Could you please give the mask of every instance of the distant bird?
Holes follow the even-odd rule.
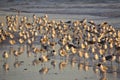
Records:
[[[99,58],[98,54],[94,54],[94,60],[98,60]]]
[[[32,63],[34,66],[39,64],[40,62],[40,60],[36,59],[35,58],[32,62]]]
[[[87,22],[90,23],[92,25],[96,25],[94,21],[90,20],[92,21]]]
[[[49,68],[45,67],[44,67],[40,69],[39,72],[41,74],[47,74],[49,70]]]
[[[33,47],[32,49],[35,56],[36,58],[37,56],[40,52],[40,49],[36,47]]]
[[[12,46],[13,45],[17,42],[14,40],[9,40],[9,42]]]
[[[14,63],[14,67],[17,68],[21,66],[23,62],[24,64],[24,61],[23,61],[15,61]]]
[[[86,60],[90,57],[89,56],[88,52],[85,52],[83,58],[84,56],[85,61]]]
[[[110,61],[114,61],[116,58],[115,54],[113,54],[111,55],[105,56],[106,60]]]
[[[73,21],[67,21],[65,23],[69,24]]]
[[[78,56],[81,58],[83,58],[84,53],[82,51],[78,51]]]
[[[23,44],[24,42],[24,40],[20,38],[19,41],[20,44]]]
[[[70,48],[73,55],[74,54],[77,52],[77,49],[73,47]]]
[[[19,53],[16,49],[15,51],[14,49],[13,54],[15,56],[15,60],[17,60],[19,55]]]
[[[97,64],[97,65],[99,68],[100,72],[105,73],[107,72],[108,68],[102,64],[100,63]]]
[[[104,56],[102,55],[103,62],[110,61],[111,61],[111,66],[112,64],[112,62],[116,60],[116,58],[115,54],[111,54],[111,55]]]
[[[58,54],[62,57],[65,57],[63,56],[67,57],[68,54],[67,53],[65,50],[66,49],[60,49],[60,53]]]
[[[39,61],[43,62],[47,62],[49,60],[47,56],[43,55],[39,58]]]
[[[82,49],[85,49],[86,48],[85,44],[82,43],[81,46]]]
[[[73,48],[71,47],[76,48],[78,47],[76,46],[72,43],[67,43],[69,48]]]
[[[59,63],[59,69],[61,70],[66,67],[67,63],[66,61],[63,61]]]
[[[9,56],[9,54],[5,51],[3,54],[3,58],[7,60]]]

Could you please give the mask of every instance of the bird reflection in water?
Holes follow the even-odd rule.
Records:
[[[8,72],[9,70],[9,65],[6,61],[3,65],[3,67],[4,71]]]
[[[83,70],[84,64],[82,63],[78,63],[78,70]]]
[[[74,57],[72,58],[70,63],[71,63],[72,68],[74,68],[77,62],[77,61],[76,57]]]
[[[32,62],[33,65],[35,66],[39,64],[40,64],[40,60],[35,58]]]
[[[104,76],[101,76],[99,80],[107,80],[109,79],[105,76],[107,75],[102,75]]]
[[[68,62],[66,61],[61,61],[59,64],[59,69],[62,70],[67,66]]]
[[[57,61],[53,60],[52,59],[51,64],[53,67],[54,69],[56,66],[56,62]]]
[[[25,62],[23,61],[15,61],[14,64],[14,68],[19,68],[17,67],[23,66],[21,65]]]
[[[86,73],[89,69],[89,63],[87,62],[83,64],[85,65],[83,67],[84,71],[86,71]]]
[[[42,67],[39,71],[40,74],[47,74],[49,72],[49,68],[45,67]]]

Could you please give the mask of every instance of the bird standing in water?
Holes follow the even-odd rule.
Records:
[[[7,61],[7,60],[9,56],[9,54],[5,51],[3,54],[3,58]]]
[[[105,60],[103,61],[110,61],[111,62],[111,66],[112,66],[112,62],[116,60],[116,58],[115,54],[110,54],[112,55],[104,56],[101,58]]]
[[[98,66],[101,73],[106,73],[108,69],[108,68],[100,63],[96,65]]]

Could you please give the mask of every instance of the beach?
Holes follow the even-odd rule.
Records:
[[[82,2],[78,0],[73,1],[73,2],[68,0],[64,2],[64,1],[49,0],[33,1],[13,0],[13,2],[7,2],[6,0],[0,2],[1,6],[0,7],[0,23],[3,23],[4,27],[4,28],[0,26],[4,33],[6,34],[5,31],[8,26],[7,25],[7,21],[6,16],[10,17],[10,20],[15,20],[17,14],[18,18],[18,24],[16,25],[25,25],[26,28],[22,27],[21,27],[19,31],[18,28],[13,31],[12,30],[8,28],[9,33],[7,33],[15,36],[14,39],[11,35],[9,39],[9,37],[4,41],[0,43],[0,80],[39,80],[57,80],[55,79],[62,80],[115,80],[119,80],[120,78],[120,68],[119,61],[117,61],[117,59],[111,64],[112,61],[108,61],[105,63],[99,62],[99,60],[92,60],[94,51],[91,50],[95,47],[95,54],[99,54],[99,47],[95,46],[99,44],[93,43],[88,40],[86,40],[89,35],[86,33],[90,33],[90,36],[96,36],[97,33],[97,38],[95,39],[99,38],[99,34],[103,32],[95,28],[98,32],[90,32],[92,31],[88,29],[90,28],[82,27],[82,24],[84,27],[84,21],[88,26],[93,25],[95,25],[88,22],[92,21],[96,24],[98,28],[100,24],[107,24],[112,27],[108,28],[108,33],[110,33],[109,28],[114,32],[109,34],[112,36],[113,43],[113,47],[108,47],[106,48],[103,44],[101,49],[105,50],[107,55],[116,53],[116,56],[119,52],[119,49],[116,48],[116,45],[113,38],[116,38],[117,34],[117,32],[120,28],[120,13],[119,15],[120,9],[119,11],[120,5],[119,7],[120,2],[116,0],[114,1],[97,2],[93,0],[93,2],[88,2],[83,0]],[[85,57],[81,59],[78,55],[79,50],[85,53],[90,53],[89,58]],[[64,49],[67,50],[66,45],[67,43],[68,45],[71,50],[67,52],[69,55],[60,54],[59,50],[63,51],[64,54]],[[107,66],[108,69],[104,72],[103,72],[98,64],[103,64],[101,65]],[[62,38],[64,42],[64,38],[68,37],[69,33],[72,38],[69,38],[67,42],[63,44],[61,40]],[[21,34],[23,30],[23,34],[27,35],[28,38],[24,37],[18,37],[18,35],[20,36],[19,32],[21,32]],[[79,31],[81,31],[82,37],[77,35],[77,36],[72,33],[77,34],[77,30],[80,35]],[[16,41],[16,43],[10,44],[9,41],[10,39]],[[7,52],[9,56],[8,58],[3,56],[3,55],[6,51]],[[39,21],[39,18],[43,20],[41,23],[37,22],[34,23],[34,20]],[[21,39],[20,38],[26,40],[26,41],[22,43],[17,39]],[[19,51],[20,49],[21,53],[16,55],[14,51]],[[77,49],[77,52],[72,51],[73,48]],[[52,56],[46,54],[53,52]],[[45,57],[45,60],[42,55],[46,56],[47,55],[47,61]],[[48,28],[40,27],[41,26],[49,26]],[[53,29],[49,28],[53,23]],[[81,40],[78,46],[77,40]],[[109,46],[109,43],[105,42],[105,45]],[[85,45],[87,47],[83,48],[81,44]],[[52,46],[51,47],[49,42],[48,44],[47,41],[50,41]],[[45,52],[41,49],[45,48]],[[102,39],[101,42],[97,41],[101,44],[102,44]],[[77,28],[76,25],[81,27]],[[32,28],[31,26],[37,26]],[[108,34],[107,39],[108,38],[110,38]],[[42,28],[41,32],[39,30]],[[115,32],[115,37],[113,36],[114,34]],[[23,17],[23,21],[22,23],[22,19]],[[62,27],[58,26],[62,25]],[[33,33],[32,35],[32,31],[33,29]],[[115,56],[118,58],[120,57]],[[76,27],[71,27],[74,26]],[[2,32],[1,35],[2,37]],[[73,40],[73,41],[68,41]],[[50,46],[45,46],[48,45]]]

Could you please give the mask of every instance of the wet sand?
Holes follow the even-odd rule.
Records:
[[[111,67],[110,63],[109,63],[106,65],[110,68],[109,69],[107,73],[106,76],[101,76],[101,74],[100,72],[96,73],[94,72],[94,68],[93,64],[95,64],[91,59],[87,61],[84,62],[84,60],[79,60],[79,57],[77,61],[73,62],[71,62],[71,57],[67,62],[64,67],[61,68],[60,65],[62,62],[66,62],[66,59],[60,57],[59,55],[50,59],[48,62],[44,63],[36,63],[36,60],[37,62],[39,58],[39,54],[37,57],[34,57],[34,55],[32,52],[31,57],[28,57],[27,52],[26,50],[28,45],[24,44],[23,46],[25,50],[23,54],[19,56],[17,60],[16,60],[14,55],[11,53],[9,58],[8,59],[6,63],[2,57],[2,55],[4,51],[11,52],[12,49],[17,49],[22,45],[18,44],[17,44],[11,47],[8,42],[5,42],[1,44],[0,49],[0,76],[1,80],[33,80],[33,79],[38,80],[38,79],[43,80],[54,80],[58,79],[61,80],[65,79],[66,80],[80,80],[78,79],[87,80],[100,80],[104,79],[113,80],[119,80],[120,76],[119,78],[120,71],[119,64],[115,62]],[[9,65],[9,70],[6,71],[4,68],[4,67],[6,64]],[[56,65],[54,66],[50,63],[54,61],[56,62]],[[49,70],[47,72],[45,71],[44,73],[44,69],[45,69]],[[58,21],[62,18],[57,18]],[[40,46],[36,44],[35,44],[35,46]],[[59,15],[58,15],[59,17],[61,16]],[[65,21],[67,21],[66,18]],[[112,70],[115,69],[115,71]],[[53,19],[52,17],[51,20]],[[63,17],[62,15],[61,17]]]
[[[120,69],[117,63],[114,63],[113,66],[109,66],[111,65],[108,63],[109,69],[106,76],[101,76],[101,74],[99,72],[97,73],[94,72],[93,63],[91,60],[86,61],[86,62],[79,60],[76,62],[74,62],[68,61],[66,65],[62,68],[60,66],[61,63],[67,61],[64,59],[60,59],[60,57],[52,58],[47,62],[45,63],[33,64],[33,61],[38,60],[38,57],[34,57],[34,55],[33,53],[31,57],[27,57],[26,49],[24,53],[18,57],[18,60],[15,60],[15,58],[12,53],[7,61],[8,66],[9,64],[9,70],[7,71],[4,70],[4,64],[6,64],[7,63],[3,61],[5,60],[1,57],[2,56],[2,52],[8,50],[8,51],[10,50],[10,46],[7,46],[7,47],[3,45],[1,48],[3,50],[0,50],[1,52],[0,57],[0,76],[1,80],[33,80],[33,79],[38,80],[38,79],[43,80],[57,80],[55,79],[64,80],[62,79],[69,80],[80,80],[78,79],[87,80],[101,80],[101,78],[105,78],[109,80],[119,80]],[[40,72],[39,71],[43,68],[47,68],[48,70],[48,72],[44,72],[44,70]],[[12,47],[15,49],[16,49],[20,46],[18,45],[16,45]],[[54,61],[56,62],[56,65],[54,66],[50,63]],[[22,62],[21,64],[17,64],[20,62]],[[115,69],[115,72],[112,70]],[[24,47],[26,48],[26,44]]]

